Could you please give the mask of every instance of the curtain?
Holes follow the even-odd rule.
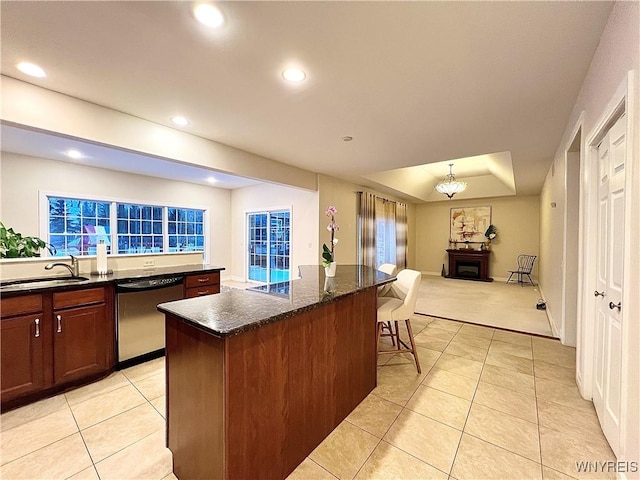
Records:
[[[402,203],[397,203],[396,206],[395,225],[396,235],[396,264],[399,270],[406,268],[407,248],[407,205]]]
[[[359,192],[359,211],[358,215],[359,221],[359,236],[358,263],[367,266],[376,267],[376,199],[375,195],[365,192]]]

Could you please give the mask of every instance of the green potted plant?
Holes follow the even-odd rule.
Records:
[[[39,257],[41,249],[45,248],[53,255],[55,251],[52,245],[48,244],[38,237],[23,236],[21,233],[17,233],[11,228],[6,228],[4,224],[0,221],[0,258],[14,258]]]

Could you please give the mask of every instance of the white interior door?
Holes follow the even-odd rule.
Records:
[[[624,228],[626,127],[626,117],[623,115],[608,132],[598,148],[598,237],[596,279],[596,290],[595,375],[593,400],[604,433],[614,452],[619,456],[620,436],[621,386],[621,359],[622,339],[621,316],[623,284]]]

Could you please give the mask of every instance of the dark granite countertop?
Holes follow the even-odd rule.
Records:
[[[323,266],[300,266],[300,279],[244,290],[236,289],[218,294],[160,304],[157,309],[162,312],[172,314],[218,337],[232,336],[265,324],[291,317],[301,312],[355,293],[370,288],[374,288],[394,281],[396,277],[381,272],[370,267],[355,265],[338,265],[335,278],[325,278]]]
[[[5,296],[21,295],[27,293],[33,293],[51,290],[61,290],[80,287],[88,287],[113,283],[155,278],[164,278],[179,275],[197,274],[222,271],[226,268],[213,265],[193,264],[175,266],[115,271],[107,275],[92,275],[88,273],[81,273],[79,277],[84,277],[86,280],[54,286],[36,281],[32,282],[21,283],[32,279],[2,279],[0,286],[0,293]],[[68,275],[51,275],[37,278],[58,279],[70,278]],[[15,282],[22,282],[18,285],[15,285]]]

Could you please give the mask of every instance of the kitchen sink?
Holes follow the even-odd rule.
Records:
[[[57,276],[55,277],[51,277],[33,278],[16,280],[4,282],[0,282],[0,292],[15,291],[24,289],[41,288],[47,288],[61,286],[81,284],[90,280],[86,277],[61,277]]]

